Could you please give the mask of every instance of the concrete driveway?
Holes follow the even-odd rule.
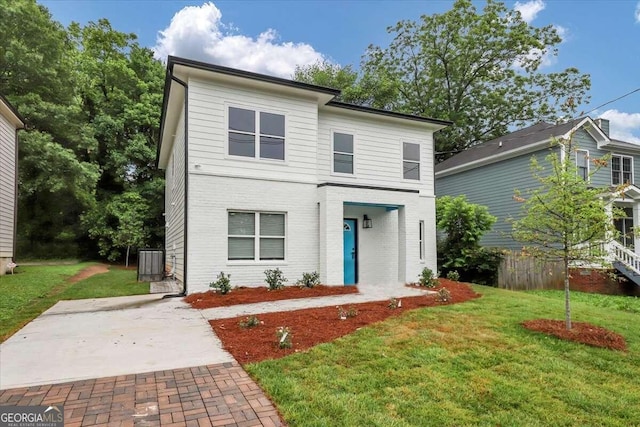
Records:
[[[4,389],[104,377],[233,362],[233,357],[222,349],[221,344],[200,312],[192,309],[179,298],[162,299],[162,295],[137,296],[80,300],[59,302],[23,328],[8,340],[0,345],[0,389]]]

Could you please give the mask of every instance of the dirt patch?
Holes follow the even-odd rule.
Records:
[[[606,348],[615,350],[626,351],[627,347],[625,339],[620,335],[607,329],[584,322],[572,322],[572,329],[567,331],[564,320],[537,319],[523,322],[522,325],[527,329],[551,335],[564,340],[572,341],[596,347]]]
[[[101,274],[109,272],[108,265],[104,264],[96,264],[83,269],[75,275],[67,279],[67,282],[72,283],[76,283],[87,278],[97,274]]]
[[[233,290],[229,293],[225,295],[211,291],[200,293],[194,293],[184,298],[185,302],[189,303],[193,308],[199,309],[244,304],[292,299],[337,295],[351,294],[358,293],[357,286],[326,286],[320,285],[312,288],[293,286],[288,286],[282,289],[271,291],[265,287],[250,288],[246,287],[241,287]]]
[[[466,284],[440,279],[440,287],[433,289],[438,290],[444,285],[452,296],[448,302],[439,302],[436,295],[432,294],[421,296],[401,298],[401,307],[393,309],[389,308],[389,301],[364,303],[342,306],[346,312],[351,308],[357,310],[358,315],[341,321],[337,307],[333,306],[321,308],[262,314],[257,316],[261,323],[254,328],[242,328],[239,323],[246,320],[247,316],[209,321],[213,329],[222,342],[224,347],[228,351],[242,364],[283,357],[294,352],[303,351],[318,344],[331,341],[339,337],[349,334],[357,329],[416,308],[457,303],[480,297]],[[284,326],[288,327],[292,336],[292,349],[280,349],[276,341],[276,329]]]

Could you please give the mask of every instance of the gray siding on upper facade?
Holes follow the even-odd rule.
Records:
[[[633,157],[633,176],[634,180],[633,184],[637,185],[640,181],[640,155],[640,145],[637,151],[626,149],[622,149],[606,147],[602,149],[598,149],[596,141],[583,129],[579,129],[574,133],[573,142],[574,148],[582,150],[588,150],[590,161],[590,171],[592,172],[594,167],[593,160],[597,159],[601,159],[611,155],[623,155]],[[610,158],[606,165],[602,167],[591,176],[591,183],[593,187],[608,187],[612,185],[611,170],[611,163]]]
[[[530,153],[459,173],[443,177],[436,177],[436,197],[466,195],[469,202],[486,206],[491,214],[498,218],[491,231],[484,236],[481,242],[483,246],[517,249],[521,249],[523,245],[512,240],[510,236],[512,225],[506,220],[521,217],[523,205],[514,199],[514,193],[516,189],[525,194],[527,190],[534,188],[537,184],[531,173],[531,159],[534,155],[542,165],[544,158],[552,152],[548,147],[534,153]]]

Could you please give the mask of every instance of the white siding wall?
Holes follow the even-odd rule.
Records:
[[[174,143],[166,170],[165,207],[166,237],[165,250],[166,264],[168,268],[175,267],[176,278],[183,283],[184,261],[184,196],[185,192],[184,153],[184,113],[182,113],[176,129]]]
[[[324,284],[338,285],[343,283],[343,218],[352,216],[359,219],[359,283],[398,283],[415,280],[423,267],[436,268],[432,133],[420,125],[409,122],[405,124],[375,115],[364,117],[345,110],[318,106],[315,100],[224,83],[189,78],[189,104],[188,292],[206,291],[220,270],[231,275],[232,285],[264,286],[264,270],[279,267],[292,284],[301,277],[303,272],[319,271]],[[227,232],[228,210],[286,212],[286,259],[282,261],[228,261]],[[285,115],[285,161],[230,157],[227,152],[229,106]],[[174,159],[170,158],[167,168],[167,262],[170,263],[174,243],[178,278],[182,278],[182,238],[183,226],[181,193],[184,189],[182,123],[181,119],[172,153],[176,163],[175,171],[170,173]],[[355,178],[332,174],[332,130],[355,135]],[[417,182],[402,179],[402,142],[419,143],[421,148],[421,180]],[[419,190],[414,193],[368,189],[316,186],[325,182]],[[418,220],[426,221],[426,259],[422,263],[419,259]],[[388,212],[384,208],[369,206],[346,206],[344,202],[394,204],[401,208]],[[374,229],[362,230],[362,217],[365,213],[374,220]]]
[[[0,258],[13,258],[14,232],[15,196],[15,177],[16,169],[15,156],[16,158],[15,148],[16,140],[15,127],[0,113]],[[0,270],[4,273],[4,261],[0,266]]]
[[[235,176],[315,183],[317,131],[318,117],[316,101],[263,92],[254,89],[209,83],[191,79],[189,83],[189,165],[198,165],[198,171],[205,173],[213,173],[219,176]],[[285,115],[285,161],[232,157],[228,156],[227,142],[228,110],[229,106],[262,111]]]
[[[211,176],[197,171],[190,172],[189,216],[188,293],[208,291],[210,282],[214,281],[220,270],[231,275],[232,285],[251,286],[264,286],[265,269],[280,268],[291,285],[301,278],[303,272],[318,271],[318,226],[317,189],[315,184],[283,183],[252,179],[243,179]],[[286,214],[285,261],[228,261],[227,250],[228,210],[281,212]]]
[[[318,136],[318,158],[317,165],[319,182],[340,182],[352,184],[419,189],[423,194],[434,195],[433,164],[433,141],[431,132],[410,123],[403,125],[386,120],[384,116],[374,115],[364,118],[349,114],[348,110],[343,114],[321,110],[319,115]],[[355,169],[353,178],[342,174],[332,174],[333,150],[333,131],[354,135],[355,153],[354,165]],[[420,182],[403,179],[402,163],[403,159],[402,147],[403,142],[420,143]]]

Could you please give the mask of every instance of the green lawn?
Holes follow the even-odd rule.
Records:
[[[562,292],[540,295],[475,286],[484,297],[466,303],[416,310],[360,330],[338,340],[286,358],[249,365],[245,367],[272,398],[290,426],[461,426],[465,425],[508,426],[627,426],[640,424],[640,315],[597,305],[577,298],[573,305],[574,320],[591,322],[618,332],[626,338],[629,348],[628,354],[563,341],[526,330],[518,324],[524,320],[538,318],[563,318]]]
[[[60,300],[91,298],[145,294],[149,292],[149,284],[136,282],[136,270],[127,270],[111,267],[108,273],[99,274],[73,284],[65,280],[94,263],[81,263],[70,265],[39,265],[19,267],[15,270],[17,274],[0,276],[0,341],[4,341],[23,326]]]

